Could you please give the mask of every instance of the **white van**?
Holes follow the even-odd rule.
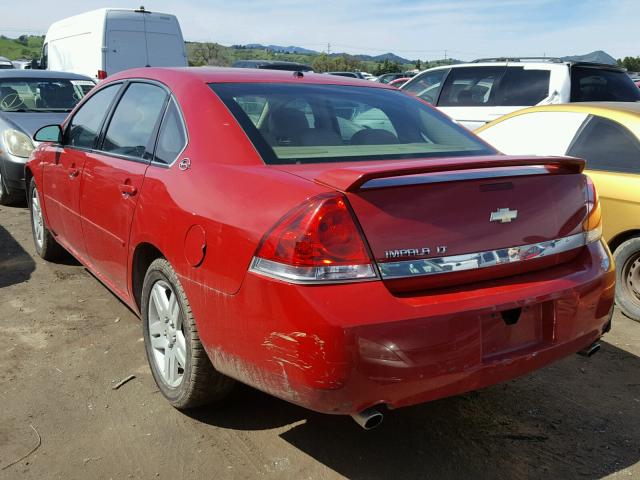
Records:
[[[40,68],[51,70],[77,73],[100,79],[117,72],[131,68],[150,66],[187,66],[187,58],[184,42],[179,23],[175,15],[146,11],[143,6],[136,10],[106,8],[91,11],[64,19],[54,23],[49,28],[44,41]]]

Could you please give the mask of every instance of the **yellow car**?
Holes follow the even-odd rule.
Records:
[[[500,118],[475,131],[479,136],[505,154],[568,155],[586,159],[586,173],[593,179],[600,197],[603,215],[604,236],[614,254],[617,266],[616,302],[625,315],[640,322],[640,103],[599,102],[541,106],[523,109]]]

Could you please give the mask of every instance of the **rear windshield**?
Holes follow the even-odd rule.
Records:
[[[15,78],[13,79],[0,79],[0,111],[17,112],[66,112],[71,111],[84,95],[96,85],[91,80],[82,80],[30,78]]]
[[[640,100],[640,90],[633,82],[626,72],[606,69],[575,66],[571,68],[571,102],[610,101],[633,102]]]
[[[442,114],[401,91],[356,86],[226,83],[210,85],[235,117],[267,164],[282,164],[420,158],[428,157],[485,155],[496,153],[492,148]]]

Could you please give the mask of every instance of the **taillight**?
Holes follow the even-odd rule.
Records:
[[[97,74],[97,78],[101,80],[107,78],[107,72],[103,70],[98,70]]]
[[[588,196],[586,204],[587,208],[587,213],[585,221],[583,223],[583,229],[586,233],[586,243],[592,243],[599,240],[602,236],[602,220],[601,209],[596,188],[592,181],[588,176],[587,179],[587,188]]]
[[[251,267],[252,271],[292,282],[334,282],[376,279],[377,274],[364,241],[344,198],[337,194],[325,194],[310,199],[283,217],[270,232],[266,234],[253,260]]]

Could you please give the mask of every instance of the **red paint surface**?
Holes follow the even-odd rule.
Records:
[[[262,237],[288,212],[312,196],[344,189],[376,258],[391,243],[410,241],[447,242],[457,253],[538,241],[579,229],[584,182],[580,162],[568,161],[562,174],[518,180],[506,199],[504,191],[480,192],[476,183],[352,191],[354,182],[377,177],[403,162],[362,162],[338,165],[266,166],[231,115],[206,84],[219,81],[298,82],[362,85],[371,88],[390,88],[340,77],[306,74],[300,80],[288,72],[212,69],[144,69],[116,74],[102,84],[128,77],[156,79],[170,88],[181,107],[189,134],[189,143],[182,155],[191,159],[191,168],[186,171],[118,160],[91,152],[79,160],[67,149],[41,144],[28,166],[44,194],[43,209],[47,223],[69,249],[132,308],[139,309],[133,296],[132,263],[137,247],[151,243],[174,267],[189,299],[202,340],[215,367],[234,378],[298,404],[323,412],[352,413],[381,402],[396,407],[461,393],[521,375],[584,348],[600,336],[613,304],[614,274],[608,251],[598,242],[539,266],[537,270],[502,271],[486,268],[480,277],[465,272],[464,285],[440,283],[422,284],[396,289],[383,281],[317,286],[294,285],[247,272]],[[490,210],[506,206],[505,201],[515,202],[531,219],[506,225],[488,224]],[[456,158],[407,162],[408,168],[427,169],[436,162],[440,168],[455,169],[468,160]],[[197,224],[206,237],[206,256],[194,267],[200,236],[187,234]],[[506,327],[499,312],[522,307],[522,316],[516,325]],[[137,188],[134,196],[123,196],[119,186],[127,183]],[[510,164],[505,156],[486,159],[496,167]],[[74,161],[80,175],[70,178],[66,172]],[[482,222],[473,223],[472,212],[481,210]]]

